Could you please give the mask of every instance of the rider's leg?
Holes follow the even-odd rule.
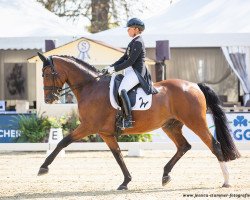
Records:
[[[131,104],[129,98],[127,94],[127,92],[124,88],[121,92],[120,96],[122,100],[123,106],[125,112],[125,116],[126,116],[124,120],[124,127],[127,128],[131,128],[133,127],[132,122],[133,121],[132,118],[132,113]]]
[[[131,66],[131,69],[127,69],[124,77],[119,88],[119,94],[122,100],[123,106],[125,113],[126,116],[124,122],[124,127],[127,128],[132,128],[132,122],[131,105],[129,98],[127,94],[128,91],[130,90],[139,83],[138,77],[137,76]]]

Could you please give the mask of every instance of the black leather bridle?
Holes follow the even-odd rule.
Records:
[[[47,94],[46,100],[49,101],[54,101],[59,99],[59,96],[63,96],[70,92],[71,91],[64,92],[63,94],[59,94],[63,91],[69,90],[70,88],[71,87],[67,87],[63,89],[60,87],[56,86],[56,79],[58,79],[62,82],[60,79],[59,74],[56,70],[53,61],[52,56],[49,56],[47,61],[48,61],[47,65],[43,67],[42,73],[42,77],[46,77],[47,78],[51,77],[52,81],[53,81],[53,85],[51,86],[44,86],[43,90],[47,90],[51,91],[48,96]],[[50,67],[51,69],[51,74],[45,74],[45,69],[47,68]]]
[[[55,85],[55,81],[57,77],[58,78],[61,79],[58,76],[58,74],[54,66],[52,57],[50,55],[48,58],[49,65],[48,65],[44,67],[43,68],[42,73],[42,77],[51,77],[53,81],[53,86],[44,86],[44,90],[50,90],[54,92],[61,91],[62,89],[62,88]],[[46,68],[47,68],[50,67],[51,69],[52,74],[51,72],[51,74],[45,74],[44,72]]]

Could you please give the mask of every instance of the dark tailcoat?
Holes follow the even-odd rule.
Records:
[[[151,76],[145,64],[145,58],[146,52],[145,48],[144,43],[141,36],[137,36],[139,37],[136,37],[129,43],[124,55],[117,61],[113,64],[110,66],[113,66],[116,72],[127,68],[128,67],[132,66],[135,72],[144,91],[148,94],[153,94],[158,92],[152,87]]]

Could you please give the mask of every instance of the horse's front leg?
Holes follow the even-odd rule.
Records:
[[[57,146],[51,154],[47,157],[45,161],[41,166],[39,170],[38,175],[43,175],[47,173],[48,173],[49,170],[48,167],[53,161],[55,158],[59,153],[62,149],[66,147],[73,142],[89,135],[91,135],[91,133],[83,129],[85,128],[81,125],[79,125],[74,131],[65,137],[59,142]]]
[[[107,135],[100,134],[101,138],[103,139],[110,149],[114,156],[122,171],[124,176],[124,180],[122,184],[116,189],[119,190],[128,190],[127,185],[132,179],[132,178],[123,160],[123,157],[121,153],[120,148],[117,142],[117,140],[115,136]]]

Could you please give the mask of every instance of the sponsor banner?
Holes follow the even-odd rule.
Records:
[[[249,142],[250,145],[250,113],[226,113],[227,116],[233,139],[237,142]],[[0,143],[9,143],[16,142],[16,139],[21,135],[21,131],[19,130],[18,129],[18,121],[19,115],[15,114],[0,114]],[[158,129],[152,132],[153,139],[153,142],[163,142],[170,141],[169,137],[160,129]],[[183,128],[183,134],[188,141],[193,142],[201,142],[200,138],[198,136],[185,126]],[[215,129],[214,124],[212,118],[210,114],[207,114],[207,118],[208,124],[209,129],[214,136],[215,133]],[[31,115],[29,114],[24,114],[27,115]]]
[[[226,115],[228,119],[229,125],[230,130],[231,128],[231,134],[234,141],[239,142],[249,142],[250,145],[250,113],[226,113]],[[162,142],[171,141],[168,137],[161,129],[157,129],[157,130],[152,132],[153,134],[153,142]],[[193,142],[201,142],[201,139],[192,131],[185,126],[184,126],[182,130],[183,130],[183,134],[188,141]],[[207,113],[207,120],[209,129],[214,136],[215,134],[215,128],[213,120],[211,115]]]
[[[21,135],[21,131],[18,128],[18,120],[20,116],[17,114],[0,114],[0,143],[11,143],[16,142],[17,138]],[[31,115],[29,114],[24,114],[27,115]]]
[[[230,126],[231,132],[233,139],[237,142],[249,142],[250,144],[250,113],[236,113],[232,114],[227,114],[227,116]],[[212,133],[215,134],[215,129],[211,114],[210,116],[207,116],[208,120],[209,128]]]

